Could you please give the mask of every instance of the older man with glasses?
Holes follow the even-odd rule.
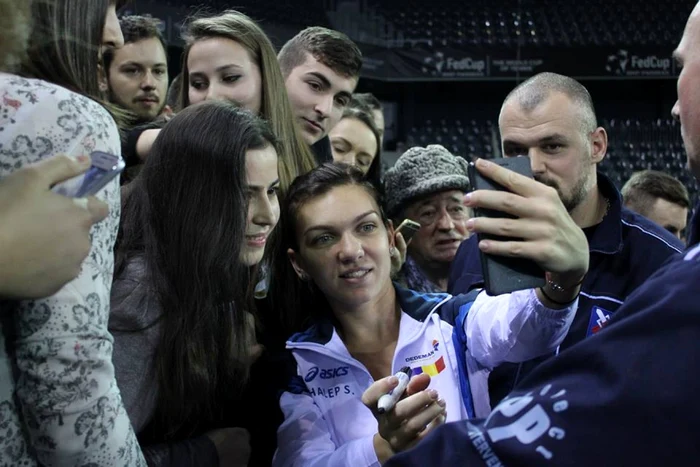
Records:
[[[471,211],[464,205],[464,194],[470,189],[467,171],[468,163],[463,158],[455,156],[441,145],[430,145],[426,147],[414,147],[406,151],[385,175],[386,211],[396,227],[406,218],[418,223],[420,227],[408,244],[407,258],[397,277],[402,284],[413,290],[424,292],[443,292],[447,290],[450,267],[460,245],[469,235],[466,226]]]

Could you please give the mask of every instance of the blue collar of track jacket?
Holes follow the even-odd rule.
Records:
[[[589,239],[589,251],[604,254],[615,254],[620,252],[624,246],[621,220],[623,207],[621,195],[609,178],[600,172],[597,172],[597,183],[600,193],[608,200],[609,204],[608,212],[596,229],[594,233]]]
[[[445,293],[421,293],[403,287],[396,283],[393,284],[396,291],[397,298],[402,311],[418,321],[423,322],[441,302],[445,302],[439,310],[440,315],[449,318],[445,314],[452,314],[447,321],[453,322],[459,311],[450,301],[445,301],[452,296]],[[298,342],[311,342],[323,345],[329,342],[333,335],[334,326],[330,317],[317,321],[305,331],[294,335],[289,339],[289,343]]]

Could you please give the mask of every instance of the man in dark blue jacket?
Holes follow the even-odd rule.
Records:
[[[590,267],[583,283],[579,307],[570,331],[559,350],[565,349],[602,329],[630,294],[649,278],[670,257],[679,253],[684,248],[680,241],[658,225],[622,206],[620,194],[608,178],[595,170],[607,152],[607,135],[605,129],[598,127],[591,97],[586,88],[574,79],[551,73],[541,73],[520,84],[505,99],[499,119],[504,156],[529,155],[535,179],[556,189],[565,207],[577,225],[583,229],[588,239],[590,255]],[[477,237],[473,236],[462,244],[452,264],[448,290],[452,294],[465,293],[483,282]],[[552,355],[521,364],[507,364],[496,369],[490,376],[489,385],[492,406],[496,404],[538,364]]]
[[[663,267],[629,297],[604,329],[539,366],[484,420],[452,423],[438,428],[414,449],[396,456],[385,465],[389,467],[420,466],[580,465],[651,466],[695,463],[700,457],[700,446],[697,436],[700,419],[700,380],[694,367],[700,358],[700,245],[696,244]],[[680,121],[689,165],[696,178],[700,179],[700,73],[700,5],[696,5],[675,55],[683,66],[678,85],[678,100],[672,112]],[[696,230],[700,225],[697,215],[693,222]]]

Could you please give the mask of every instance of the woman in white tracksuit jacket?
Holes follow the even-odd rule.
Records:
[[[274,466],[379,466],[396,447],[378,433],[378,421],[372,411],[362,403],[362,394],[374,383],[409,365],[414,376],[425,372],[431,376],[430,389],[438,391],[442,411],[440,418],[450,422],[489,414],[487,382],[489,372],[502,362],[519,362],[553,351],[565,337],[577,306],[577,291],[548,295],[567,298],[568,306],[558,306],[543,298],[541,291],[527,290],[494,297],[477,292],[455,297],[445,294],[422,294],[393,285],[390,278],[390,256],[394,237],[377,202],[378,196],[371,186],[363,182],[357,170],[338,164],[327,164],[295,180],[285,199],[283,217],[283,234],[293,267],[302,281],[313,281],[318,305],[313,325],[305,332],[293,336],[286,344],[298,366],[279,402],[286,419],[278,430],[278,448],[273,462]],[[588,263],[566,249],[560,272],[575,271],[585,275]],[[577,235],[566,239],[556,238],[560,245],[580,241]]]

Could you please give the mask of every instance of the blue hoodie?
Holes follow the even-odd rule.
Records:
[[[696,246],[663,267],[631,295],[619,309],[609,325],[593,336],[575,345],[536,368],[485,420],[450,423],[439,428],[415,448],[396,456],[385,465],[389,467],[526,465],[531,466],[563,465],[578,466],[606,465],[617,466],[644,466],[691,465],[700,460],[700,403],[696,400],[700,391],[700,377],[695,366],[700,359],[700,305],[694,301],[700,299],[700,246]]]

